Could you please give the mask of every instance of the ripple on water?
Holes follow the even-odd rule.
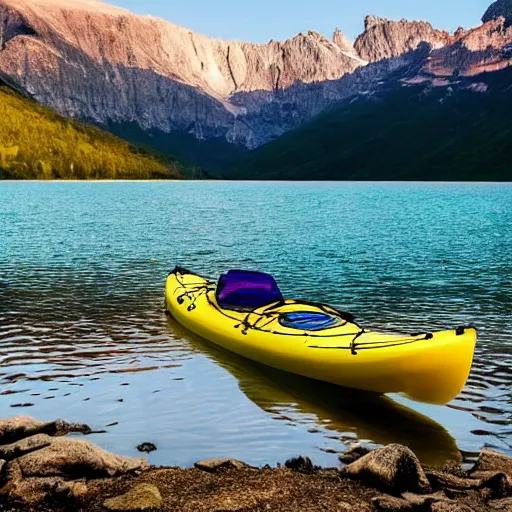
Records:
[[[230,455],[255,463],[277,462],[299,453],[310,455],[317,463],[329,465],[357,439],[370,445],[401,441],[411,446],[426,462],[439,463],[462,456],[470,461],[484,444],[512,453],[512,402],[510,396],[512,357],[512,283],[510,185],[222,183],[0,183],[0,405],[3,411],[22,412],[48,419],[61,416],[90,423],[99,432],[91,437],[107,449],[135,456],[137,444],[153,441],[160,449],[148,456],[153,463],[190,464],[202,457]],[[472,324],[480,331],[472,373],[462,394],[445,407],[416,404],[401,397],[382,398],[312,382],[249,363],[209,345],[166,319],[163,309],[164,277],[176,263],[213,276],[232,266],[273,272],[286,295],[321,301],[355,313],[361,321],[376,328],[432,330]]]

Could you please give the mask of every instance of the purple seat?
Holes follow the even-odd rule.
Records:
[[[251,310],[273,303],[283,301],[284,299],[274,278],[268,274],[257,272],[238,270],[231,270],[220,277],[217,285],[216,296],[218,304],[224,309]]]

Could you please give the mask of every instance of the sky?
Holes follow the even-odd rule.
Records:
[[[264,43],[271,39],[282,40],[311,29],[330,37],[336,27],[340,28],[348,38],[354,39],[363,29],[363,21],[366,14],[374,14],[392,19],[419,19],[430,21],[436,28],[454,31],[459,25],[468,28],[478,25],[481,17],[492,0],[429,0],[425,1],[411,0],[103,0],[109,3],[123,7],[139,14],[149,14],[163,18],[200,33],[219,38]]]

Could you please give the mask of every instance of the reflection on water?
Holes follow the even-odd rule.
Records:
[[[46,419],[62,416],[107,431],[92,437],[105,448],[136,456],[135,445],[152,440],[159,448],[148,457],[155,464],[191,464],[200,458],[230,455],[255,464],[275,463],[302,452],[319,464],[333,465],[354,440],[377,444],[400,442],[409,444],[427,462],[438,463],[463,457],[471,459],[484,444],[512,453],[512,401],[510,393],[512,378],[512,230],[512,187],[505,185],[428,184],[155,183],[0,183],[0,416],[23,413]],[[163,288],[166,275],[177,263],[210,276],[234,266],[274,273],[285,295],[325,302],[356,314],[363,325],[422,331],[473,323],[480,331],[472,374],[462,394],[445,407],[417,404],[397,396],[386,398],[339,389],[262,367],[228,354],[169,323],[163,311]]]
[[[180,326],[175,320],[169,317],[169,328],[178,337],[187,341],[225,369],[237,379],[240,390],[253,402],[276,419],[286,420],[299,423],[306,418],[338,435],[333,436],[348,445],[355,439],[372,440],[375,444],[405,443],[427,464],[440,465],[449,460],[459,461],[461,457],[455,441],[445,428],[431,419],[399,404],[388,397],[342,388],[280,371],[245,359],[209,343]]]

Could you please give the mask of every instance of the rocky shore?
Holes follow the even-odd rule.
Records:
[[[89,434],[93,431],[86,425],[69,423],[62,420],[41,422],[29,417],[20,416],[0,421],[0,511],[132,511],[142,510],[165,511],[334,511],[387,511],[454,512],[512,511],[512,458],[487,448],[482,451],[476,465],[468,471],[455,465],[438,469],[422,466],[412,451],[395,443],[369,453],[357,446],[340,458],[340,468],[316,468],[307,457],[297,457],[276,468],[254,468],[238,460],[226,459],[200,461],[191,469],[150,467],[146,460],[114,455],[77,436],[67,437],[71,433]]]

